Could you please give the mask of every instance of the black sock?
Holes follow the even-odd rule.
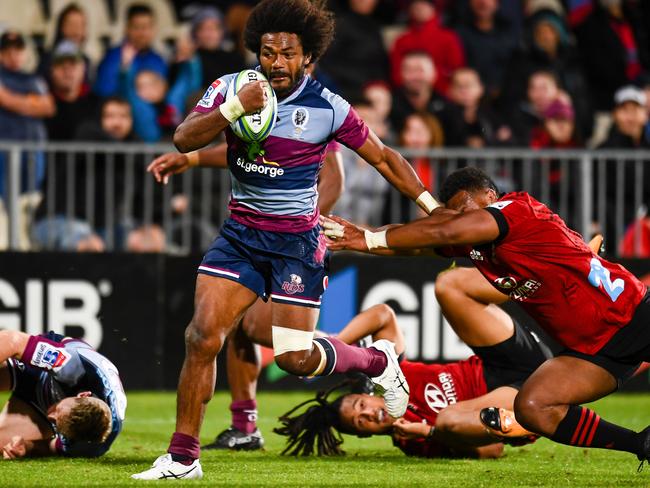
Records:
[[[571,404],[564,419],[559,424],[555,433],[550,437],[553,441],[567,445],[609,449],[639,454],[640,446],[639,434],[626,428],[615,425],[604,420],[592,410]]]
[[[170,453],[173,461],[178,462],[185,465],[190,465],[193,463],[194,459],[188,456],[181,455],[172,453]]]

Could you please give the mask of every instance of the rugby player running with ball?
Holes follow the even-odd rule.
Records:
[[[429,214],[437,205],[405,159],[379,141],[347,102],[304,74],[308,64],[316,62],[328,47],[334,32],[334,15],[309,0],[264,0],[252,10],[243,37],[248,48],[257,54],[263,72],[278,98],[278,117],[269,137],[262,144],[263,154],[250,161],[245,144],[234,135],[229,125],[243,115],[253,113],[265,107],[265,81],[246,84],[235,96],[225,99],[226,90],[237,74],[227,75],[213,82],[194,110],[177,129],[173,140],[180,152],[190,152],[206,146],[225,130],[228,147],[228,162],[232,177],[230,216],[199,267],[196,286],[194,315],[185,335],[186,355],[178,385],[176,429],[167,453],[157,459],[151,469],[132,476],[137,479],[181,479],[201,478],[199,434],[205,408],[212,395],[216,376],[215,359],[227,334],[259,296],[272,300],[272,332],[275,360],[286,372],[302,376],[315,376],[354,371],[365,372],[383,392],[388,413],[396,418],[405,413],[409,392],[392,343],[381,339],[365,350],[334,339],[319,342],[313,338],[322,294],[327,282],[326,247],[319,235],[316,180],[328,143],[333,139],[356,151],[402,193],[412,199]]]
[[[500,195],[493,181],[482,171],[469,167],[453,172],[440,188],[440,198],[446,208],[437,210],[428,217],[403,225],[391,225],[377,231],[365,230],[337,217],[324,223],[326,233],[335,236],[329,248],[383,253],[419,253],[434,250],[440,255],[469,257],[480,272],[494,287],[519,303],[538,324],[565,349],[537,369],[522,386],[514,401],[515,418],[526,429],[559,443],[581,447],[610,449],[634,453],[642,463],[650,459],[650,426],[639,433],[606,421],[592,410],[581,406],[610,394],[635,373],[641,362],[650,360],[650,294],[644,284],[622,266],[605,261],[590,249],[579,234],[568,228],[559,216],[524,191]]]

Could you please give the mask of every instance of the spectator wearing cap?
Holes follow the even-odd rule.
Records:
[[[469,18],[456,28],[464,47],[467,65],[475,69],[479,74],[486,88],[487,94],[490,98],[495,98],[499,93],[507,67],[507,63],[517,46],[518,39],[517,34],[509,20],[499,14],[499,0],[469,0]]]
[[[55,112],[55,105],[44,80],[33,74],[24,73],[22,69],[26,60],[25,42],[22,36],[14,31],[7,31],[0,38],[0,137],[5,140],[26,141],[38,142],[46,140],[46,130],[43,118],[53,116]],[[44,171],[44,162],[40,153],[36,153],[36,184],[40,184]],[[6,190],[3,180],[5,174],[4,161],[4,155],[0,155],[0,198],[5,194]],[[25,157],[24,170],[26,171],[27,166]],[[22,178],[25,183],[28,178]]]
[[[120,73],[123,65],[127,62],[136,73],[143,70],[156,72],[163,77],[167,76],[168,69],[164,59],[152,48],[155,37],[155,23],[154,14],[149,6],[142,4],[134,4],[127,10],[127,20],[125,38],[122,44],[109,50],[100,64],[97,73],[97,78],[93,89],[100,97],[107,97],[115,94],[119,91]]]
[[[435,64],[438,74],[435,80],[435,88],[438,93],[446,96],[449,86],[451,75],[456,69],[465,65],[465,57],[460,39],[454,31],[441,26],[433,2],[426,0],[411,0],[408,10],[411,23],[408,30],[396,39],[390,52],[391,74],[392,81],[396,87],[401,87],[404,82],[402,75],[402,61],[408,52],[423,50],[427,52]]]
[[[373,18],[373,13],[377,6],[378,0],[348,0],[348,7],[336,18],[336,31],[333,43],[319,62],[319,68],[333,79],[336,84],[341,95],[349,99],[358,97],[363,86],[370,81],[388,79],[389,73],[388,55],[384,47],[380,26]]]
[[[646,130],[649,119],[648,111],[646,106],[647,100],[645,92],[635,86],[630,85],[622,88],[617,91],[614,98],[615,106],[613,110],[613,118],[614,122],[607,139],[600,147],[603,148],[626,148],[630,149],[639,148],[650,148],[650,139]]]
[[[587,137],[591,132],[593,124],[593,116],[587,84],[582,72],[576,49],[570,44],[568,32],[563,18],[556,12],[548,7],[538,10],[529,17],[524,34],[525,41],[522,47],[516,51],[508,64],[500,106],[505,107],[516,105],[526,98],[526,82],[532,73],[542,70],[552,72],[557,78],[560,85],[573,98],[577,124],[581,136]]]
[[[87,19],[85,11],[76,3],[70,3],[60,13],[56,21],[56,29],[53,43],[50,50],[41,53],[39,64],[37,71],[39,75],[48,80],[51,73],[51,68],[53,53],[56,47],[64,41],[70,42],[76,45],[78,49],[82,54],[85,65],[85,81],[88,82],[92,74],[90,59],[82,52],[87,39]]]
[[[73,141],[81,126],[98,117],[99,98],[91,92],[88,83],[84,81],[86,77],[86,65],[83,54],[76,43],[68,40],[63,40],[55,48],[51,56],[51,64],[49,76],[50,82],[50,87],[56,103],[56,116],[47,119],[48,138],[54,141]]]
[[[237,52],[224,49],[225,29],[223,15],[216,7],[204,7],[195,14],[191,22],[191,36],[195,49],[195,54],[199,59],[201,70],[201,86],[208,86],[216,79],[227,73],[236,72],[245,68],[244,58]]]
[[[603,226],[605,231],[605,239],[611,242],[619,242],[625,231],[625,226],[634,221],[641,209],[637,207],[637,196],[636,187],[640,176],[638,172],[638,160],[618,158],[606,161],[605,182],[605,195],[598,194],[600,198],[604,198],[611,204],[605,205],[606,221]],[[597,149],[629,149],[650,149],[650,140],[644,130],[648,120],[648,113],[645,106],[646,100],[644,92],[635,86],[628,85],[621,88],[615,93],[613,115],[614,124],[611,128],[607,140]],[[649,161],[643,161],[641,204],[647,208],[650,204],[650,171],[646,170]],[[599,170],[595,174],[594,188],[600,192],[601,185],[599,178],[601,174]],[[616,211],[623,205],[621,214]],[[619,216],[624,217],[620,221]]]
[[[594,0],[594,2],[575,1],[571,12],[576,36],[585,74],[589,81],[594,106],[597,111],[609,111],[612,106],[613,96],[617,89],[627,84],[635,82],[643,72],[650,70],[650,28],[644,19],[638,4],[648,2],[636,2],[620,0]]]

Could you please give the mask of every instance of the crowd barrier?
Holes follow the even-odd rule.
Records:
[[[208,246],[226,215],[230,182],[228,172],[199,167],[173,178],[169,185],[159,186],[144,169],[157,155],[174,149],[170,145],[65,143],[31,144],[0,142],[0,198],[6,211],[4,219],[0,216],[0,246],[13,250],[51,249],[56,228],[61,222],[83,221],[100,234],[109,250],[120,250],[127,232],[139,226],[158,226],[165,237],[167,253],[185,255],[203,250]],[[602,231],[610,255],[647,257],[650,253],[650,226],[645,216],[650,198],[650,171],[645,168],[650,159],[650,151],[633,151],[541,150],[494,148],[478,150],[445,148],[422,151],[398,150],[411,161],[424,160],[430,164],[425,183],[435,194],[446,176],[459,167],[471,165],[485,169],[495,180],[502,191],[527,191],[550,206],[573,228],[586,236]],[[416,206],[404,201],[392,188],[386,195],[386,217],[394,223],[417,216]],[[34,223],[40,223],[40,241],[34,242]]]

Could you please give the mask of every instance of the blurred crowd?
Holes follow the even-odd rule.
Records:
[[[650,148],[650,2],[639,0],[329,0],[337,18],[336,39],[313,73],[325,86],[347,98],[384,142],[416,151],[439,147],[609,148]],[[139,0],[3,0],[0,30],[0,138],[17,141],[80,141],[151,142],[170,141],[175,128],[215,78],[256,64],[255,54],[245,52],[240,37],[254,1]],[[358,221],[379,224],[386,220],[386,182],[349,152],[345,152],[346,191],[337,210]],[[43,212],[44,200],[36,210],[31,239],[42,248],[82,248],[79,238],[66,245],[64,237],[79,234],[96,240],[89,247],[102,249],[101,207],[92,226],[87,224],[87,204],[79,204],[76,232],[61,228],[60,239],[44,238],[45,230],[68,221],[62,218],[66,195],[54,197],[56,223]],[[411,162],[423,181],[433,187],[437,177],[430,160],[415,157]],[[31,161],[38,188],[49,187],[44,161]],[[0,154],[0,200],[4,193],[4,155]],[[650,192],[650,170],[645,175]],[[550,178],[562,178],[555,170]]]

